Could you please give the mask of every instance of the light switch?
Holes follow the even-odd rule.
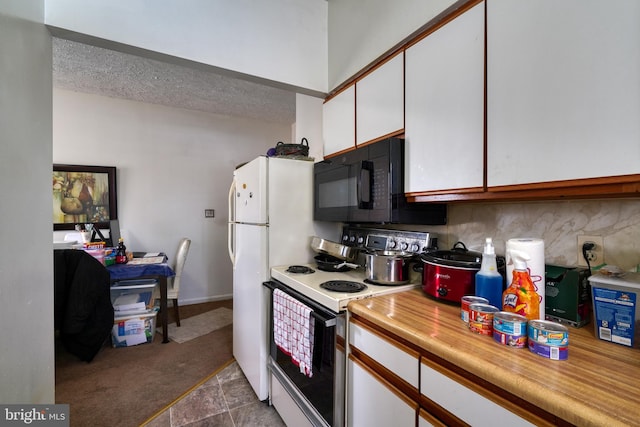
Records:
[[[214,218],[214,209],[205,209],[205,218]]]

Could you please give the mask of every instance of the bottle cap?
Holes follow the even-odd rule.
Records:
[[[495,254],[495,249],[492,243],[492,238],[489,237],[485,239],[484,254],[492,255]]]
[[[510,249],[511,259],[515,270],[523,271],[527,271],[527,261],[531,259],[528,254],[524,252],[518,250]]]

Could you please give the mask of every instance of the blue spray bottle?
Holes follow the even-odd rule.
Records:
[[[492,238],[486,238],[485,244],[482,257],[481,268],[475,277],[475,295],[488,299],[489,304],[502,309],[503,279],[497,268],[495,249],[492,242]]]

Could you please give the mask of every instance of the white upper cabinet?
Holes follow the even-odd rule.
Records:
[[[360,80],[356,84],[356,143],[361,144],[402,130],[404,126],[404,56],[401,52]]]
[[[352,85],[323,104],[323,121],[324,157],[347,149],[355,148],[355,85]]]
[[[490,0],[487,5],[487,131],[488,153],[487,178],[489,187],[497,186],[635,174],[640,172],[640,2],[633,0],[604,1],[600,0]]]
[[[405,192],[437,191],[474,188],[481,192],[483,186],[484,166],[484,1],[454,19],[406,50],[405,137]]]

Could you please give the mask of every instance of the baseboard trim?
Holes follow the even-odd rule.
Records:
[[[226,294],[228,295],[223,295],[207,297],[200,298],[184,299],[179,299],[179,305],[181,306],[185,305],[198,304],[202,303],[219,301],[232,299],[232,294]]]

